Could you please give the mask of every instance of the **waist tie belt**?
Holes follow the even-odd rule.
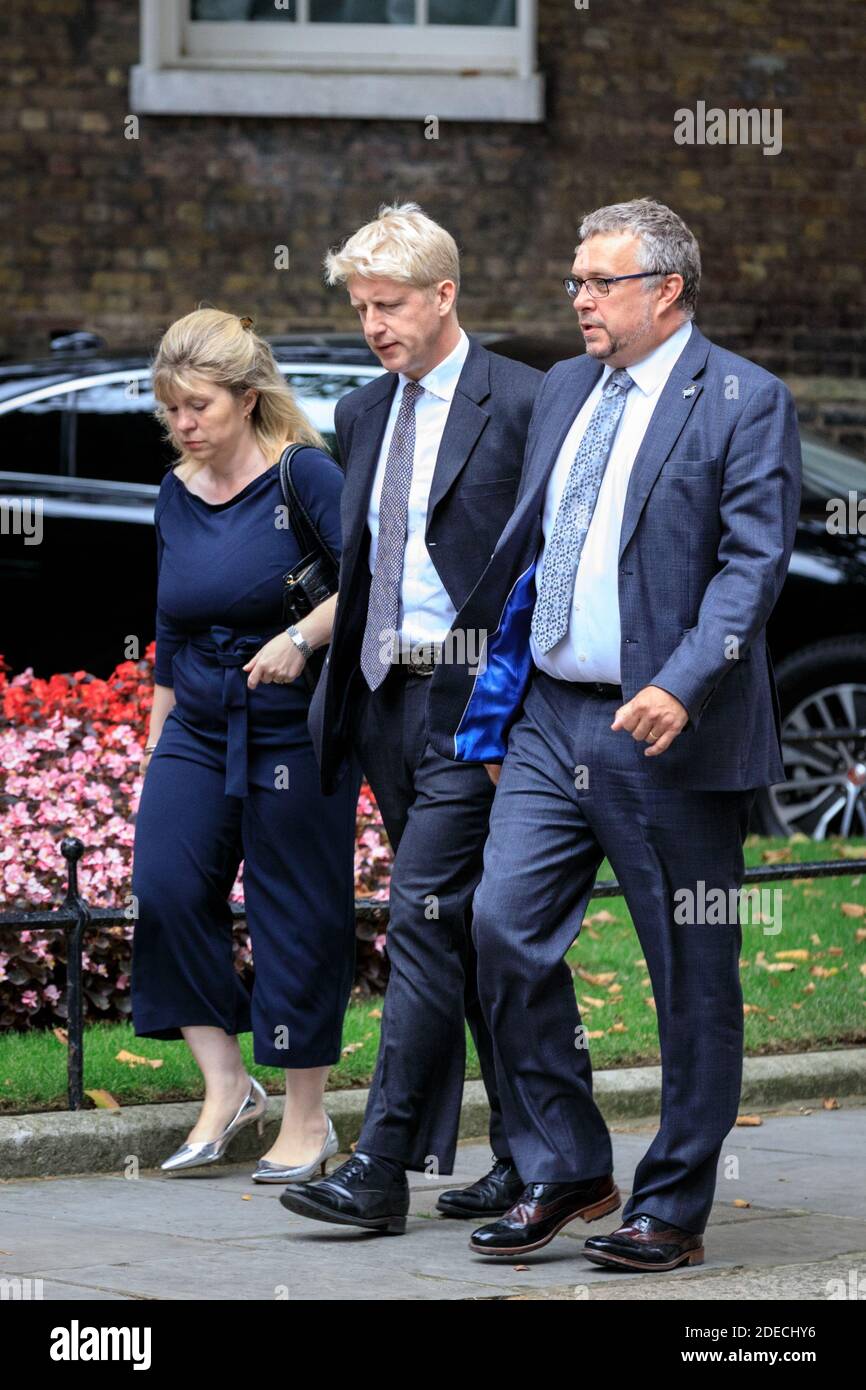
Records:
[[[222,703],[227,715],[227,736],[225,795],[244,797],[248,794],[247,741],[247,699],[248,695],[247,676],[241,669],[264,644],[285,629],[279,628],[264,632],[242,632],[225,626],[215,625],[191,635],[188,640],[194,649],[212,657],[223,669]]]

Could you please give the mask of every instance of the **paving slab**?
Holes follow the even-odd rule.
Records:
[[[735,1129],[728,1137],[720,1161],[716,1201],[706,1234],[706,1264],[661,1276],[611,1271],[589,1264],[581,1254],[585,1236],[616,1228],[618,1212],[589,1227],[580,1222],[568,1226],[548,1247],[520,1261],[501,1261],[474,1255],[466,1246],[474,1223],[444,1219],[434,1211],[438,1191],[474,1180],[490,1167],[489,1147],[473,1140],[459,1145],[455,1175],[440,1178],[411,1173],[412,1205],[406,1235],[393,1237],[314,1223],[286,1212],[278,1202],[281,1186],[252,1184],[249,1163],[220,1165],[197,1177],[171,1178],[151,1169],[129,1178],[117,1173],[0,1182],[0,1279],[39,1279],[44,1300],[107,1301],[191,1300],[410,1301],[534,1299],[828,1299],[854,1276],[866,1283],[866,1187],[862,1157],[866,1146],[866,1109],[844,1104],[837,1110],[789,1108],[765,1114],[761,1126]],[[655,1122],[630,1121],[613,1129],[616,1178],[625,1199],[637,1163],[655,1133]]]

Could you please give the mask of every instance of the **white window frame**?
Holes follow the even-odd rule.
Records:
[[[309,0],[298,0],[298,21],[189,22],[190,0],[141,0],[141,62],[131,69],[131,110],[137,113],[408,119],[479,120],[537,122],[543,120],[543,78],[536,70],[537,0],[517,0],[517,24],[512,28],[478,26],[306,24]],[[426,20],[428,0],[416,0],[418,16]]]

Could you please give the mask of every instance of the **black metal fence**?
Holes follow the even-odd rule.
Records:
[[[62,904],[38,910],[0,913],[0,930],[25,931],[65,931],[67,951],[68,1109],[77,1110],[83,1107],[83,1017],[82,962],[83,938],[89,928],[121,925],[130,920],[130,907],[95,908],[88,905],[78,889],[78,865],[86,848],[80,839],[66,836],[59,846],[68,866],[67,890]],[[744,887],[801,878],[828,878],[866,873],[866,858],[780,863],[746,869]],[[373,917],[386,922],[388,911],[387,901],[357,899],[356,918]],[[593,887],[592,898],[619,897],[621,890],[616,880],[602,880]],[[232,904],[234,919],[243,920],[246,914],[242,905]]]

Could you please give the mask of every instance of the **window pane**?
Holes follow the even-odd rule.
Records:
[[[117,382],[101,384],[72,393],[71,400],[73,406],[72,471],[78,477],[158,484],[174,454],[153,414],[155,404],[149,382],[143,380],[136,383]]]
[[[281,0],[278,6],[274,0],[191,0],[191,20],[196,21],[207,22],[261,20],[265,21],[294,20],[296,16],[296,0]]]
[[[11,472],[23,472],[59,474],[65,471],[64,465],[65,439],[64,434],[65,414],[68,404],[68,396],[56,394],[0,415],[0,451],[3,461],[3,468]]]
[[[315,22],[344,23],[375,23],[412,24],[415,20],[415,0],[310,0],[310,19]]]
[[[430,24],[497,26],[508,26],[512,27],[516,25],[516,0],[428,0],[428,15]]]

